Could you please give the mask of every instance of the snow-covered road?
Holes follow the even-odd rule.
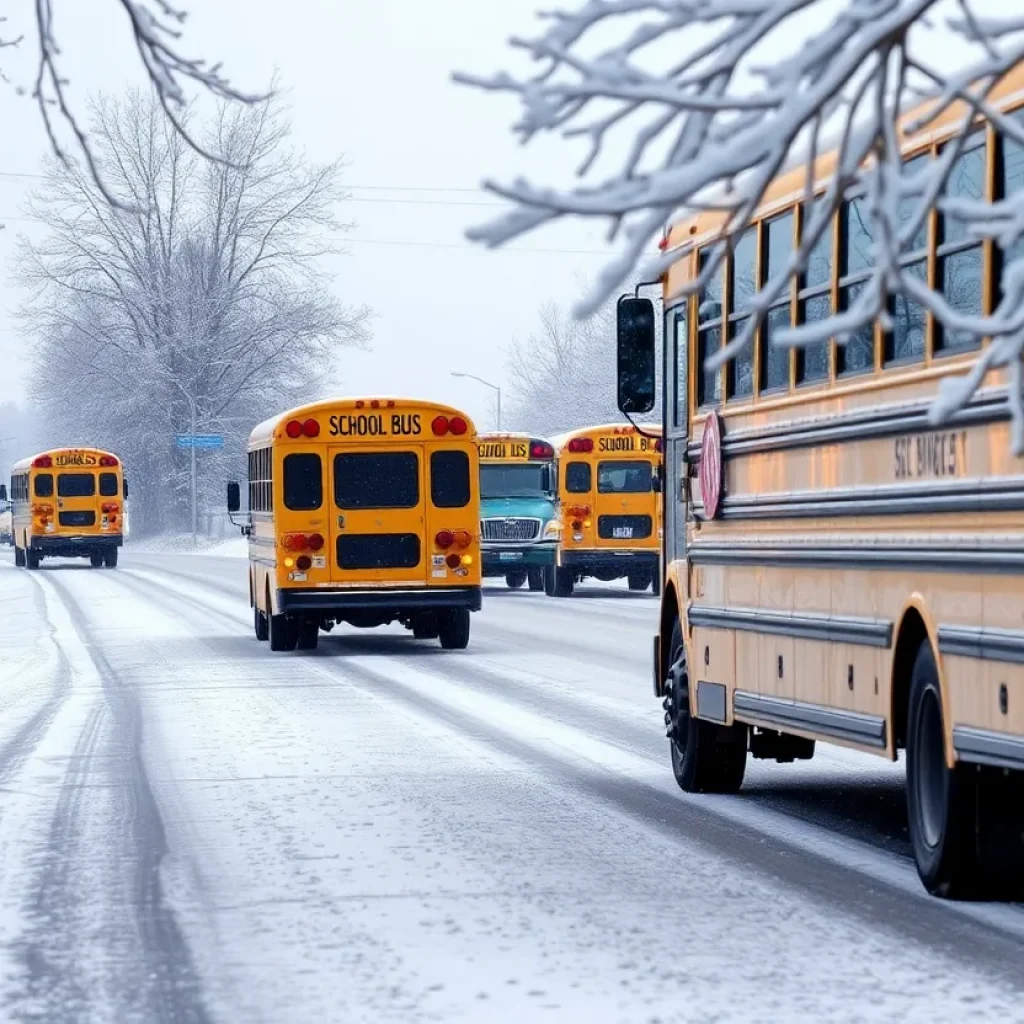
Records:
[[[0,558],[0,1020],[60,1022],[234,1022],[521,1021],[598,1022],[1024,1019],[1024,909],[1009,906],[944,904],[924,896],[907,857],[901,767],[825,746],[813,762],[787,766],[753,763],[739,798],[685,797],[674,784],[647,665],[657,602],[622,590],[585,590],[569,602],[489,588],[467,652],[445,652],[400,630],[335,630],[313,654],[273,655],[252,637],[244,560],[128,551],[116,572],[52,563],[32,574]]]

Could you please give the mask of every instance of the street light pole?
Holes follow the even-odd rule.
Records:
[[[496,428],[499,432],[501,429],[501,387],[475,375],[461,372],[451,371],[452,377],[467,378],[472,379],[492,389],[496,392],[496,417],[497,421]]]

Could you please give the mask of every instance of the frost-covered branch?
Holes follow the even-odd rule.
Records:
[[[991,369],[1008,366],[1017,378],[1024,344],[1024,270],[1007,261],[997,307],[987,312],[930,290],[909,264],[932,210],[963,239],[990,240],[1010,253],[1024,240],[1024,192],[992,202],[986,194],[957,195],[957,178],[972,127],[984,118],[1014,144],[1024,147],[1024,124],[1003,112],[993,96],[1003,77],[1024,59],[1024,19],[1000,6],[992,17],[979,0],[588,0],[548,14],[541,34],[511,41],[535,69],[491,76],[458,75],[459,81],[519,98],[522,113],[514,129],[524,143],[552,133],[581,148],[574,182],[564,185],[523,180],[485,185],[513,206],[504,216],[471,232],[470,238],[497,247],[533,230],[571,217],[602,220],[620,248],[576,313],[591,315],[639,268],[646,279],[680,259],[688,240],[649,263],[646,257],[668,223],[714,210],[721,225],[699,276],[682,287],[692,294],[718,273],[781,172],[804,164],[807,213],[800,245],[782,269],[747,297],[752,314],[741,333],[708,359],[712,370],[747,349],[768,312],[803,270],[842,202],[855,196],[868,238],[858,294],[831,318],[775,333],[777,343],[803,345],[834,338],[841,345],[874,322],[892,330],[891,304],[898,295],[928,309],[943,332],[962,340],[990,339],[969,376],[944,381],[932,414],[937,422],[968,401]],[[953,134],[936,158],[912,169],[904,160],[909,141],[942,127],[944,135]],[[1024,453],[1024,405],[1019,389],[1010,387],[1014,450]],[[943,43],[956,59],[936,51]],[[827,168],[818,158],[832,152]]]

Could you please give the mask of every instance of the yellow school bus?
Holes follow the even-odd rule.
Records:
[[[256,636],[276,651],[316,648],[320,630],[344,623],[359,627],[374,627],[398,621],[421,639],[437,638],[445,649],[466,648],[470,632],[470,613],[481,608],[481,566],[479,536],[479,471],[475,429],[470,419],[459,410],[433,403],[403,398],[339,398],[296,408],[259,424],[248,441],[248,520],[250,594]],[[241,503],[238,483],[228,484],[228,512],[237,513]]]
[[[10,489],[15,565],[36,569],[44,557],[88,557],[93,567],[115,567],[123,540],[127,488],[121,460],[113,453],[93,448],[62,448],[46,451],[17,462],[11,470]]]
[[[752,349],[718,373],[706,369],[704,358],[749,317],[749,297],[789,260],[809,215],[804,170],[794,170],[775,182],[749,230],[736,240],[722,273],[699,294],[678,300],[680,286],[696,279],[723,222],[709,213],[673,226],[668,240],[681,254],[664,279],[665,551],[667,571],[655,657],[655,694],[663,700],[674,775],[685,791],[738,791],[748,756],[786,761],[811,757],[819,740],[894,759],[905,750],[909,833],[920,878],[935,895],[1020,895],[1024,871],[1024,519],[1024,461],[1010,453],[1006,376],[993,373],[969,405],[938,430],[929,425],[928,410],[942,379],[966,371],[978,354],[975,342],[945,333],[926,310],[902,297],[890,299],[891,328],[868,327],[841,346],[829,340],[799,351],[770,345],[773,332],[845,309],[870,267],[873,225],[860,194],[847,196],[803,274],[762,322]],[[999,301],[1001,265],[1013,254],[964,234],[933,209],[906,261],[963,314],[990,312]],[[1024,189],[1024,146],[978,119],[953,167],[949,188],[954,194],[999,199]],[[653,401],[653,309],[644,299],[619,301],[620,405],[640,415]],[[955,110],[926,137],[905,139],[907,169],[937,158],[957,130],[963,110]],[[1024,70],[1019,68],[996,87],[990,99],[1024,125]],[[834,167],[834,153],[819,159],[812,191],[821,194]]]
[[[548,572],[545,589],[549,596],[569,597],[576,583],[589,576],[604,581],[627,578],[630,590],[643,590],[649,587],[660,594],[660,509],[661,425],[606,424],[575,430],[552,439],[557,458],[558,495],[561,530],[555,565]]]

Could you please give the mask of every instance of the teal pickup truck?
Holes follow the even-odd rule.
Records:
[[[482,570],[485,577],[503,576],[511,589],[528,584],[530,590],[543,591],[545,570],[554,566],[560,527],[555,508],[554,449],[548,441],[517,433],[489,433],[478,436],[480,470]]]

